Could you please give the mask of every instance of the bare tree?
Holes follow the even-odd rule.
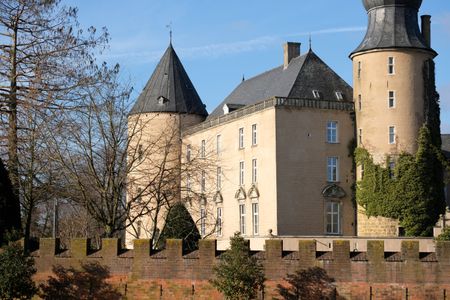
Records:
[[[23,212],[25,212],[25,236],[27,241],[30,234],[30,226],[34,208],[42,201],[50,196],[48,188],[56,185],[53,180],[55,170],[51,170],[49,162],[42,154],[47,152],[43,149],[43,130],[52,131],[58,124],[55,112],[65,108],[77,106],[82,92],[79,87],[91,86],[99,83],[101,79],[96,76],[95,51],[104,49],[109,37],[105,29],[99,35],[93,27],[84,32],[79,27],[76,8],[61,6],[59,0],[2,0],[0,4],[0,121],[2,125],[0,131],[2,154],[8,153],[7,164],[15,194],[20,196]]]

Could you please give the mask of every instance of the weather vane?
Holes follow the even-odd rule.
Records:
[[[170,45],[171,43],[172,45],[172,22],[170,22],[167,26],[166,24],[166,28],[170,29],[169,30]]]
[[[313,49],[312,48],[312,36],[310,32],[309,34],[309,50]]]

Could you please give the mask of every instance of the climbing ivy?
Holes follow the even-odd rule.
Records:
[[[426,125],[420,129],[418,141],[418,149],[415,155],[403,153],[396,159],[395,166],[393,170],[374,163],[373,159],[367,150],[358,147],[355,151],[355,162],[364,169],[364,177],[357,183],[356,194],[358,204],[364,207],[368,216],[379,216],[398,219],[407,236],[428,236],[432,234],[433,227],[441,214],[445,211],[445,204],[443,190],[444,186],[442,175],[441,151],[432,142],[432,134]],[[386,166],[390,165],[391,157],[386,157]]]

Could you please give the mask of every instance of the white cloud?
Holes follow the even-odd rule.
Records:
[[[195,59],[208,57],[211,58],[216,58],[221,56],[254,51],[264,49],[275,44],[279,44],[283,37],[295,37],[312,35],[354,32],[364,31],[366,27],[339,27],[337,28],[329,28],[307,32],[292,33],[281,36],[263,36],[248,40],[225,43],[220,43],[194,47],[182,48],[178,48],[177,52],[185,58]],[[149,51],[142,49],[143,44],[141,39],[136,38],[129,38],[123,41],[115,41],[111,46],[111,52],[103,54],[102,59],[107,60],[120,61],[128,63],[147,63],[156,62],[161,58],[162,50]],[[121,45],[117,47],[114,45]]]

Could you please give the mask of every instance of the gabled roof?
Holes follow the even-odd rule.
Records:
[[[291,60],[287,68],[281,66],[241,82],[238,86],[210,115],[210,117],[216,117],[224,114],[223,107],[226,104],[239,105],[251,105],[273,97],[285,97],[307,99],[314,99],[313,94],[313,89],[320,92],[322,100],[337,100],[335,92],[342,92],[345,101],[352,101],[352,88],[328,66],[311,50],[304,55],[295,58]]]
[[[205,116],[208,115],[204,105],[194,87],[181,62],[171,44],[170,44],[161,59],[151,77],[144,88],[130,112],[130,114],[146,113],[151,112],[168,112],[194,114]]]

